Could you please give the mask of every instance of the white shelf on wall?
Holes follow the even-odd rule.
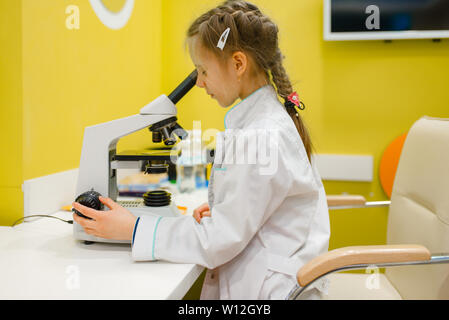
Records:
[[[362,182],[371,182],[373,179],[373,155],[361,155],[339,154],[315,154],[313,159],[323,180],[347,181]]]

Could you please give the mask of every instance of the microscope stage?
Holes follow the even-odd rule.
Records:
[[[121,161],[142,161],[140,160],[149,161],[158,160],[167,161],[176,160],[180,156],[181,150],[166,148],[162,149],[150,149],[134,150],[130,150],[124,151],[119,153],[114,156],[114,160]]]

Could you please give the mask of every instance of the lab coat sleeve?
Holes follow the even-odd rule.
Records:
[[[214,169],[214,186],[215,200],[211,212],[211,217],[204,217],[199,225],[193,217],[187,216],[176,218],[166,217],[162,218],[148,217],[141,217],[136,232],[132,251],[134,260],[163,260],[181,263],[192,263],[201,265],[210,269],[217,267],[231,260],[243,250],[265,222],[288,195],[292,181],[291,167],[286,164],[281,152],[286,152],[284,143],[278,141],[274,143],[269,143],[257,142],[257,152],[265,148],[264,152],[271,155],[264,159],[259,159],[252,164],[247,158],[242,165],[234,156],[248,155],[248,148],[254,148],[247,143],[234,144],[235,152],[227,152],[222,168]],[[230,138],[225,144],[228,149],[232,142]]]
[[[133,247],[132,253],[134,261],[156,260],[154,254],[154,244],[155,246],[154,238],[157,232],[158,226],[162,217],[150,216],[143,216],[138,218],[135,228],[134,228],[132,245]],[[139,230],[140,232],[136,232]]]

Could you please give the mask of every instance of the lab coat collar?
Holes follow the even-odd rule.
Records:
[[[253,118],[259,112],[263,112],[256,106],[260,101],[264,101],[266,99],[270,96],[277,99],[277,95],[272,85],[265,85],[254,92],[246,98],[236,105],[229,110],[225,116],[224,123],[225,129],[242,129],[248,121]]]

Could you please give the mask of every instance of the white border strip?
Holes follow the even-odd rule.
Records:
[[[89,0],[90,3],[94,11],[102,23],[110,29],[117,30],[122,28],[126,25],[130,18],[134,8],[134,0],[127,0],[121,11],[117,13],[111,11],[106,8],[101,0]]]

